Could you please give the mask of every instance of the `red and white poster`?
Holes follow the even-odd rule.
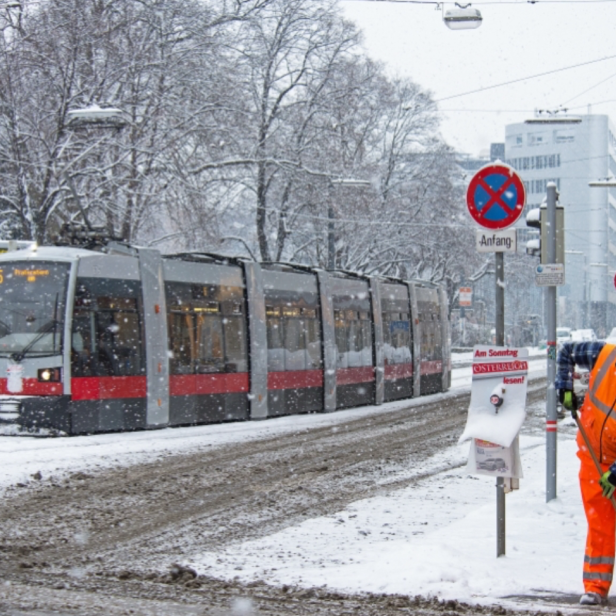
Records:
[[[478,345],[473,348],[473,370],[471,396],[466,427],[460,439],[461,442],[471,438],[484,440],[505,447],[510,447],[524,421],[526,414],[526,399],[528,372],[528,349]]]

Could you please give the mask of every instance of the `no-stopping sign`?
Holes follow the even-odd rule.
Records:
[[[477,223],[486,228],[494,230],[504,229],[515,223],[521,215],[524,207],[526,194],[522,180],[512,167],[502,164],[491,164],[482,168],[473,176],[467,191],[467,206],[470,214]]]

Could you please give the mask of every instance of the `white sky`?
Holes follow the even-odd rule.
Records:
[[[522,121],[533,114],[534,109],[556,109],[563,106],[578,114],[588,113],[588,105],[592,105],[591,112],[616,116],[616,58],[479,93],[440,101],[446,97],[610,56],[616,56],[616,2],[587,0],[557,2],[544,0],[531,4],[524,0],[476,2],[471,5],[481,11],[484,21],[477,30],[453,31],[445,26],[434,4],[415,4],[374,0],[342,0],[344,14],[364,32],[366,49],[370,56],[386,63],[392,75],[408,76],[433,95],[443,113],[442,132],[447,142],[459,151],[475,155],[488,148],[491,142],[503,142],[505,124]],[[446,3],[445,8],[454,8],[454,3]]]

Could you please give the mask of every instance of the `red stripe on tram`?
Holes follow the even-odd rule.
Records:
[[[336,381],[337,385],[345,385],[368,382],[373,382],[375,379],[374,370],[374,366],[363,366],[365,367],[351,368],[342,368],[337,370],[336,377]]]
[[[170,375],[170,396],[176,396],[239,393],[247,393],[250,388],[250,384],[249,373],[218,373],[214,374],[186,375]]]
[[[323,370],[300,370],[298,371],[289,371],[268,373],[267,388],[271,390],[294,389],[323,387]]]
[[[413,376],[413,364],[395,364],[393,365],[385,365],[384,375],[386,380],[393,380],[405,378],[409,378]]]
[[[22,391],[18,392],[13,392],[9,391],[7,385],[9,379],[0,379],[0,395],[25,395],[40,396],[63,395],[63,384],[56,382],[52,383],[48,382],[41,382],[34,378],[24,378],[22,381]]]
[[[125,398],[143,398],[146,396],[147,384],[145,376],[116,376],[114,377],[73,377],[71,382],[72,400],[81,400],[116,399]]]
[[[434,361],[425,361],[420,363],[420,374],[423,375],[437,374],[442,372],[442,360],[436,360]]]

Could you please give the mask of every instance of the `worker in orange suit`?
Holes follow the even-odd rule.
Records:
[[[579,476],[582,497],[588,524],[588,529],[583,568],[583,582],[585,591],[580,600],[582,605],[605,605],[613,578],[616,543],[616,512],[612,500],[616,484],[616,346],[601,341],[565,343],[558,354],[556,384],[559,399],[564,408],[571,410],[578,408],[578,401],[573,390],[574,367],[590,370],[589,388],[580,410],[580,423],[601,466],[601,473],[597,468],[581,434],[577,434],[578,454],[581,464]]]

